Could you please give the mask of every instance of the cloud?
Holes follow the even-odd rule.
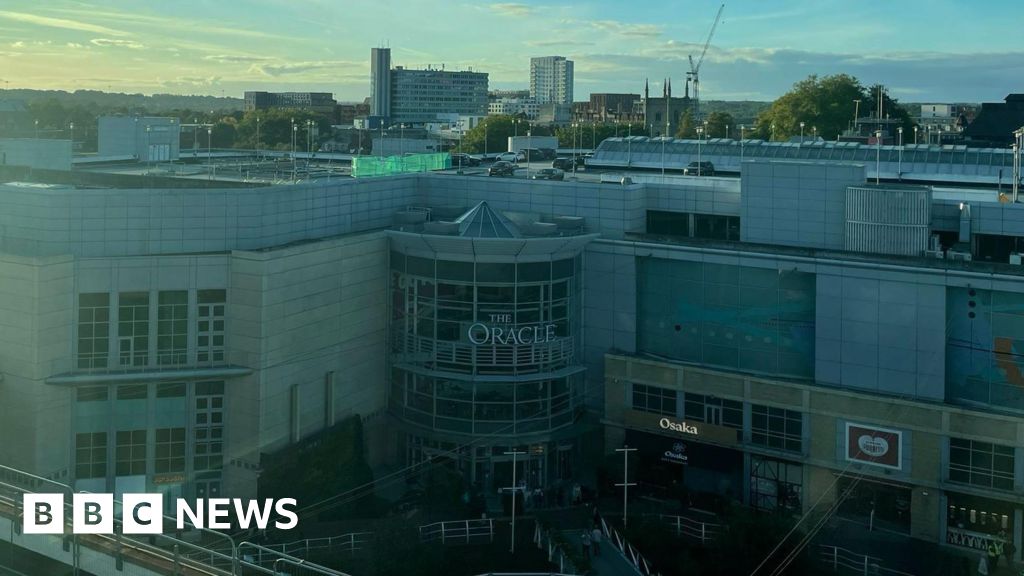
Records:
[[[583,41],[561,40],[540,40],[538,41],[526,41],[525,44],[532,47],[542,47],[565,46],[590,46],[595,45],[595,42]]]
[[[87,46],[79,43],[71,42],[66,42],[66,47],[73,49],[86,49],[89,47]]]
[[[526,4],[516,3],[496,3],[490,5],[490,9],[502,16],[523,17],[531,15],[534,13],[534,8]]]
[[[192,76],[180,76],[172,81],[161,81],[160,84],[167,87],[181,87],[185,86],[196,87],[209,87],[220,83],[223,77],[219,76],[200,77]]]
[[[25,47],[25,42],[23,41],[18,41],[11,44],[12,49],[13,48],[21,48]]]
[[[659,36],[662,32],[662,27],[651,24],[645,24],[627,23],[611,20],[598,20],[585,22],[598,31],[632,37],[654,37]]]
[[[18,12],[0,11],[0,18],[33,24],[43,26],[90,32],[115,36],[127,36],[127,33],[102,26],[87,23],[69,19],[53,18]]]
[[[224,64],[240,64],[264,62],[268,61],[269,58],[264,57],[237,55],[225,54],[215,54],[203,56],[203,60]]]
[[[275,64],[264,64],[256,63],[251,65],[249,69],[249,73],[258,73],[270,77],[275,77],[319,70],[357,67],[362,66],[362,63],[347,61],[306,61],[302,62],[298,62]]]
[[[144,45],[132,40],[111,39],[103,38],[97,38],[90,41],[93,45],[104,47],[115,47],[133,49],[141,49],[145,47]]]

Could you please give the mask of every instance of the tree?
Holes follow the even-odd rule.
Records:
[[[265,110],[246,112],[237,123],[235,147],[253,149],[257,148],[257,117],[259,121],[259,149],[269,149],[290,150],[293,136],[292,122],[296,127],[294,131],[296,150],[304,151],[307,145],[308,121],[313,120],[319,136],[313,144],[314,150],[318,149],[320,141],[328,139],[331,135],[330,119],[323,115],[311,111],[288,109],[269,109]]]
[[[758,138],[771,139],[774,124],[774,140],[784,140],[801,133],[800,122],[805,122],[804,135],[809,137],[816,127],[816,134],[831,140],[849,127],[854,115],[855,99],[863,101],[868,97],[857,78],[844,74],[820,77],[813,75],[796,83],[790,91],[772,103],[770,107],[758,116],[755,132]]]
[[[726,138],[731,137],[731,133],[738,130],[735,120],[729,113],[723,112],[714,112],[707,116],[704,136],[707,138],[716,138],[721,137]]]
[[[696,138],[695,123],[693,116],[692,109],[688,108],[682,115],[676,135],[677,138],[686,138],[691,139]]]
[[[868,113],[875,114],[877,110],[878,102],[878,93],[882,93],[883,115],[884,118],[893,118],[901,120],[900,126],[902,126],[905,133],[912,133],[914,123],[908,111],[895,99],[891,98],[885,88],[881,85],[875,84],[868,89],[865,97],[861,104],[861,114],[866,116]],[[896,137],[895,128],[893,128],[894,133],[889,136]]]

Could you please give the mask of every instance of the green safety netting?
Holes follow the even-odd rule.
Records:
[[[424,172],[434,170],[451,169],[451,156],[447,153],[431,153],[429,154],[410,154],[403,156],[391,156],[382,158],[378,156],[357,156],[352,159],[352,176],[357,178],[366,177],[386,176],[407,173]]]

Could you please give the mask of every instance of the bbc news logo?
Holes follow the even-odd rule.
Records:
[[[274,516],[273,527],[287,531],[297,526],[296,499],[283,499],[245,500],[234,498],[196,499],[194,506],[186,499],[176,499],[175,508],[176,529],[186,529],[186,518],[190,527],[214,529],[249,528],[266,529]],[[113,494],[74,493],[71,508],[73,534],[113,534],[115,517],[117,513]],[[158,493],[125,493],[120,503],[122,534],[161,534],[164,528],[163,513],[164,508],[163,495]],[[23,494],[23,534],[63,534],[66,528],[64,495],[59,493]]]

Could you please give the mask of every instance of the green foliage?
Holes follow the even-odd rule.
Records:
[[[704,138],[731,138],[733,134],[739,132],[739,128],[731,115],[725,112],[713,112],[707,116],[706,121]]]
[[[687,109],[681,117],[679,125],[676,134],[676,138],[683,138],[692,139],[696,137],[695,123],[691,107]]]
[[[308,121],[313,121],[316,128],[313,133],[319,137],[313,143],[313,151],[317,150],[321,142],[329,139],[331,135],[330,119],[324,115],[309,111],[286,109],[270,109],[257,112],[247,112],[236,122],[236,137],[233,143],[233,147],[249,149],[256,149],[258,144],[260,149],[291,150],[294,123],[295,149],[304,152],[307,148],[307,137],[309,133]],[[227,119],[220,119],[217,124],[225,123]],[[259,122],[259,134],[257,134],[257,118]]]
[[[362,426],[359,416],[353,416],[304,440],[297,446],[292,446],[272,455],[264,455],[262,461],[265,471],[259,476],[258,491],[260,498],[296,498],[300,509],[330,497],[365,485],[372,481],[372,473],[365,459]],[[321,520],[372,514],[375,501],[371,498],[360,498],[328,509],[318,514]],[[365,489],[357,495],[367,495]]]

